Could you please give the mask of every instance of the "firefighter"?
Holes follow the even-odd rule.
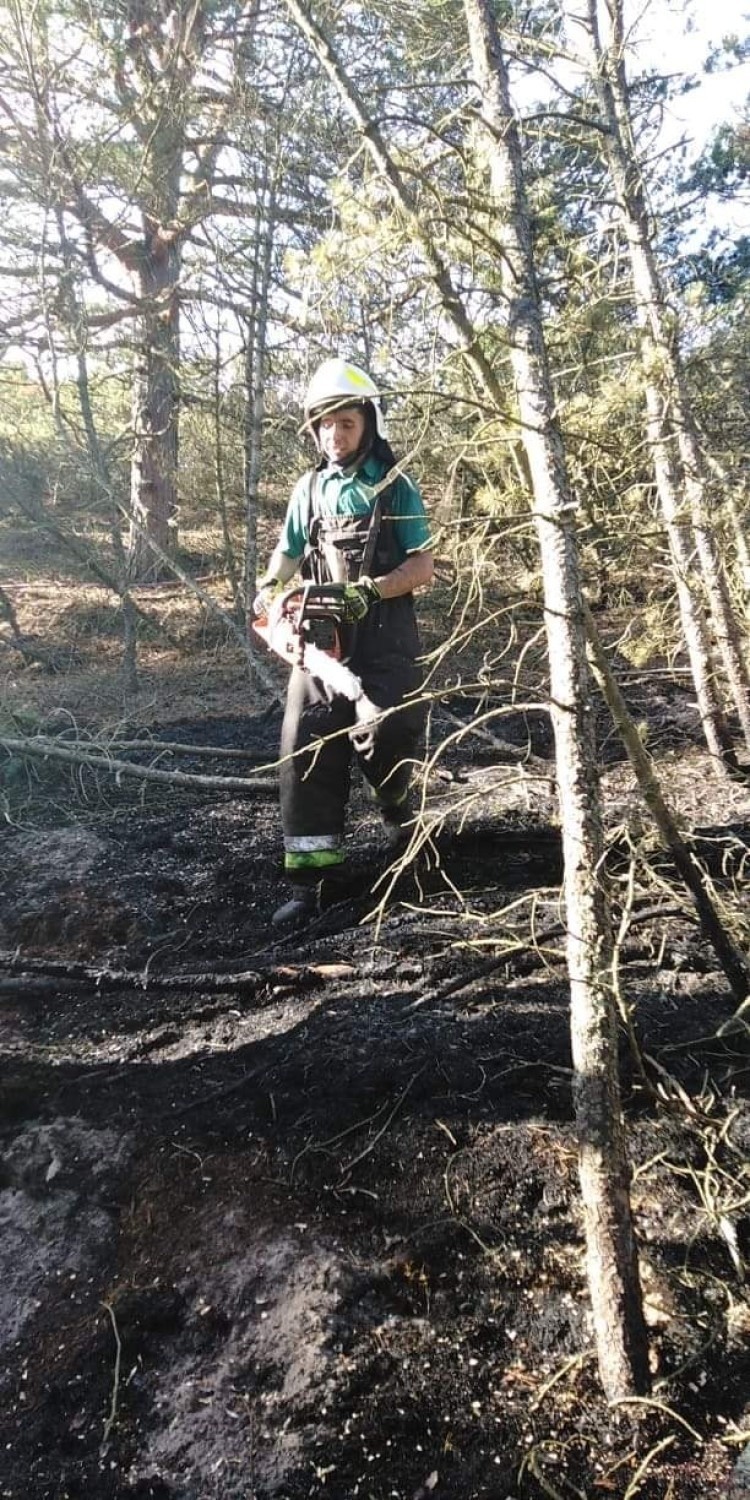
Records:
[[[410,814],[409,783],[425,715],[419,700],[418,638],[412,592],[432,581],[433,563],[427,518],[419,490],[398,468],[387,438],[382,398],[367,372],[340,357],[326,360],[311,378],[304,405],[305,429],[312,435],[319,457],[314,469],[299,480],[292,493],[279,539],[259,588],[255,613],[267,613],[274,596],[299,571],[314,582],[343,584],[343,657],[362,683],[364,696],[356,705],[299,667],[292,667],[281,739],[280,796],[285,868],[291,887],[290,899],[273,915],[275,925],[300,925],[320,911],[322,881],[343,863],[343,837],[353,755],[358,759],[379,811],[391,846],[397,845]]]

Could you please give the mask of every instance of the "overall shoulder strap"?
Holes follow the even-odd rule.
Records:
[[[307,475],[307,488],[305,500],[304,527],[309,542],[312,524],[317,512],[317,503],[319,491],[319,471],[314,467]]]
[[[360,576],[369,576],[379,536],[382,518],[382,495],[378,495],[372,510],[360,566]]]

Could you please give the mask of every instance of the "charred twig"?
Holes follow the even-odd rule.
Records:
[[[415,1082],[424,1071],[427,1065],[425,1062],[411,1077],[399,1095],[381,1127],[365,1148],[341,1168],[340,1182],[349,1174],[354,1167],[373,1151],[378,1142],[386,1132],[395,1116]]]
[[[268,1069],[260,1066],[243,1074],[241,1078],[226,1085],[219,1085],[181,1106],[175,1110],[165,1111],[162,1117],[172,1119],[180,1118],[188,1113],[240,1092],[247,1084]]]
[[[413,1002],[408,1010],[412,1011],[431,1001],[439,1002],[450,997],[480,980],[491,976],[504,966],[506,962],[521,955],[526,955],[535,962],[544,963],[549,958],[562,956],[553,952],[545,953],[541,945],[562,931],[560,924],[556,923],[545,929],[531,941],[519,941],[510,944],[503,952],[481,962],[440,988],[430,991]]]
[[[103,1436],[103,1447],[107,1444],[117,1416],[121,1366],[122,1346],[115,1314],[111,1302],[107,1302],[102,1305],[109,1316],[115,1340],[116,1348],[111,1399],[109,1413],[104,1425]]]
[[[388,1100],[379,1109],[363,1120],[358,1120],[334,1136],[318,1142],[309,1139],[293,1159],[290,1170],[290,1182],[293,1182],[298,1164],[307,1153],[328,1151],[346,1138],[378,1120],[388,1106]],[[342,1167],[339,1182],[339,1186],[353,1167],[372,1151],[387,1129],[416,1080],[428,1065],[424,1063],[410,1079],[395,1101],[382,1125],[366,1148]]]
[[[654,1459],[662,1452],[674,1444],[676,1440],[676,1434],[670,1434],[654,1445],[645,1456],[632,1478],[622,1500],[634,1500],[639,1491],[643,1480]]]

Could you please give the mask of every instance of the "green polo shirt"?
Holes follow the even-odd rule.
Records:
[[[345,517],[369,514],[374,502],[374,489],[387,471],[383,462],[370,455],[356,471],[325,467],[318,473],[317,510],[320,515]],[[403,562],[409,554],[429,549],[431,543],[430,531],[422,497],[417,487],[405,475],[399,475],[388,494],[385,514],[393,521],[393,534]],[[301,558],[308,542],[307,524],[309,477],[304,474],[295,486],[290,499],[280,537],[280,545],[283,552],[293,559]]]

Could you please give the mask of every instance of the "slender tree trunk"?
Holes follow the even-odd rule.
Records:
[[[76,293],[74,281],[74,261],[61,210],[56,213],[58,231],[65,265],[62,303],[75,344],[76,370],[76,385],[90,463],[99,493],[110,518],[110,530],[115,566],[115,577],[121,605],[123,633],[122,682],[126,703],[136,697],[138,690],[137,646],[138,642],[138,617],[129,587],[128,564],[122,537],[120,518],[114,499],[109,471],[99,438],[91,396],[86,347],[86,327],[84,310]],[[61,421],[59,406],[55,406],[56,420]]]
[[[304,38],[308,41],[323,70],[335,86],[347,111],[362,135],[364,146],[382,177],[401,216],[411,239],[422,255],[427,273],[438,293],[446,320],[455,334],[467,365],[500,414],[511,416],[506,410],[504,389],[483,349],[478,335],[452,279],[449,265],[423,224],[401,173],[376,122],[370,118],[358,90],[348,77],[322,30],[302,0],[284,0],[287,10]]]
[[[746,611],[750,603],[750,546],[738,503],[734,495],[730,495],[727,504],[727,510],[736,548],[740,579],[745,599]]]
[[[140,262],[137,279],[139,296],[143,307],[133,373],[133,451],[131,463],[131,511],[141,524],[141,529],[131,528],[129,547],[131,575],[141,582],[161,576],[158,556],[147,545],[151,537],[163,553],[174,554],[177,538],[177,475],[178,453],[179,354],[178,284],[180,271],[180,254],[178,241],[165,241],[154,227],[150,229]]]
[[[526,453],[534,484],[545,579],[545,607],[550,644],[553,709],[561,779],[561,803],[565,812],[566,900],[568,912],[573,1042],[577,1074],[576,1103],[581,1132],[581,1166],[591,1287],[603,1384],[612,1398],[648,1388],[648,1361],[628,1192],[629,1177],[616,1073],[615,1009],[611,983],[611,933],[605,892],[597,877],[602,838],[588,697],[588,676],[575,540],[562,445],[556,425],[531,257],[528,214],[523,194],[519,144],[507,95],[507,80],[492,16],[478,0],[464,0],[481,96],[491,89],[498,97],[486,117],[489,143],[505,144],[502,172],[512,197],[505,221],[514,238],[514,265],[504,264],[512,305],[511,332],[515,351],[514,370]],[[337,89],[421,254],[466,360],[498,412],[505,412],[505,394],[452,280],[447,263],[422,224],[397,165],[323,33],[301,0],[285,0],[286,7]]]
[[[265,185],[257,215],[252,287],[252,304],[247,326],[245,365],[244,485],[245,519],[244,597],[245,619],[250,622],[258,570],[257,527],[265,402],[265,379],[269,292],[275,220],[275,192],[273,183]]]
[[[574,511],[545,348],[519,137],[509,95],[507,70],[491,0],[464,0],[474,75],[483,101],[481,110],[493,195],[503,240],[502,287],[507,299],[510,354],[525,449],[531,475],[542,563],[551,696],[562,831],[576,1115],[589,1282],[601,1379],[610,1400],[647,1390],[649,1384],[647,1346],[629,1198],[629,1172],[619,1092],[610,915],[602,871],[604,847]]]
[[[119,514],[113,500],[111,482],[95,423],[89,387],[87,362],[83,348],[79,347],[77,355],[77,383],[79,399],[93,472],[110,514],[110,529],[115,565],[115,574],[122,611],[123,649],[121,670],[123,691],[126,702],[135,699],[138,691],[138,669],[137,660],[138,626],[136,610],[129,586],[128,561],[124,546]]]
[[[589,28],[593,53],[593,79],[604,125],[603,146],[617,197],[618,211],[629,248],[636,305],[641,335],[648,415],[647,424],[659,496],[678,573],[678,596],[682,622],[707,744],[720,765],[733,770],[737,763],[727,731],[717,682],[707,650],[708,630],[696,617],[703,612],[694,569],[685,570],[684,548],[676,547],[674,531],[682,516],[681,490],[686,502],[685,520],[690,522],[715,635],[746,741],[750,749],[750,680],[719,554],[707,515],[706,478],[689,403],[674,317],[670,311],[656,263],[644,191],[633,136],[624,63],[624,39],[621,0],[608,0],[612,29],[611,47],[604,49],[600,37],[597,0],[588,0]],[[669,454],[666,462],[658,456],[660,447]]]
[[[231,531],[225,479],[224,448],[222,429],[222,403],[221,372],[222,368],[221,321],[219,316],[215,331],[213,381],[213,418],[214,474],[217,507],[221,526],[224,554],[224,563],[231,591],[235,615],[239,621],[242,617],[240,606],[240,582],[236,555]]]
[[[668,540],[683,636],[688,656],[703,732],[709,749],[721,770],[735,770],[736,760],[731,734],[723,710],[707,620],[702,605],[693,530],[681,504],[674,462],[674,446],[665,416],[664,402],[655,383],[647,380],[645,393],[646,425],[658,497]],[[651,348],[649,343],[643,357],[647,366]]]
[[[732,605],[727,576],[720,553],[713,516],[708,513],[707,496],[710,490],[697,436],[688,403],[683,372],[678,361],[677,375],[679,383],[678,438],[699,558],[718,646],[741,727],[746,747],[750,750],[750,682],[741,635]]]

